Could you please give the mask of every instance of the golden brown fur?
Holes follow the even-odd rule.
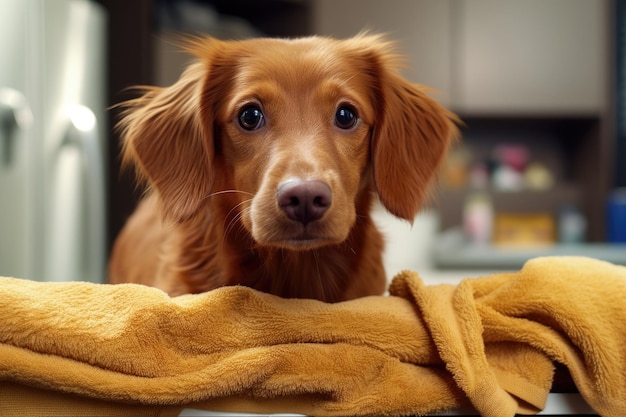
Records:
[[[184,73],[178,82],[168,88],[146,87],[143,96],[126,104],[127,110],[121,124],[125,137],[123,160],[135,165],[139,176],[149,184],[150,191],[117,239],[110,264],[110,282],[134,282],[157,286],[173,295],[202,292],[226,285],[244,285],[285,297],[312,298],[332,302],[383,293],[386,283],[381,257],[383,242],[369,215],[375,192],[389,212],[411,222],[425,197],[427,186],[441,160],[451,138],[456,134],[455,117],[426,95],[422,87],[409,83],[399,75],[391,44],[376,36],[360,36],[342,41],[316,37],[292,40],[258,39],[235,42],[207,38],[193,40],[186,49],[198,58]],[[324,202],[322,218],[295,220],[278,200],[289,180],[329,190],[332,203]],[[263,112],[262,125],[246,131],[256,120],[256,110]]]

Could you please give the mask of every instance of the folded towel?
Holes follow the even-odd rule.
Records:
[[[25,406],[34,414],[59,410],[59,415],[175,415],[186,407],[266,413],[289,412],[323,416],[425,414],[470,404],[484,416],[500,417],[541,411],[552,384],[555,364],[565,365],[585,400],[604,417],[623,417],[626,413],[626,268],[585,258],[538,258],[527,263],[521,271],[465,280],[458,285],[425,286],[416,272],[403,272],[394,279],[388,297],[369,297],[333,305],[311,300],[283,299],[243,287],[226,287],[202,294],[171,298],[160,290],[131,284],[113,286],[84,283],[43,283],[0,277],[0,415],[25,415]]]

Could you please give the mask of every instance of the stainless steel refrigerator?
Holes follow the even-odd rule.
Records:
[[[105,230],[105,204],[103,167],[105,106],[105,12],[98,4],[87,0],[0,0],[0,275],[51,281],[81,280],[101,282],[104,276]]]

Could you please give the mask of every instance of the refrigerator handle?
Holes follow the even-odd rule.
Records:
[[[26,100],[25,96],[20,92],[11,88],[4,87],[0,89],[0,166],[9,166],[12,162],[14,158],[14,142],[18,135],[20,129],[26,129],[32,121],[32,114]]]
[[[104,211],[105,199],[103,158],[98,135],[97,119],[92,111],[86,106],[75,106],[70,109],[69,124],[57,155],[52,194],[52,210],[50,222],[52,229],[50,233],[51,242],[47,259],[49,263],[48,267],[49,279],[61,281],[72,280],[103,282],[105,263],[105,220]]]

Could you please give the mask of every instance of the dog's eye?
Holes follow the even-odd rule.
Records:
[[[258,129],[263,126],[264,122],[264,116],[261,110],[256,106],[252,105],[244,108],[241,112],[239,116],[239,123],[242,128],[249,131]]]
[[[356,111],[352,107],[348,106],[342,106],[338,108],[335,117],[335,123],[339,128],[344,129],[350,129],[355,126],[358,120],[356,115]]]

